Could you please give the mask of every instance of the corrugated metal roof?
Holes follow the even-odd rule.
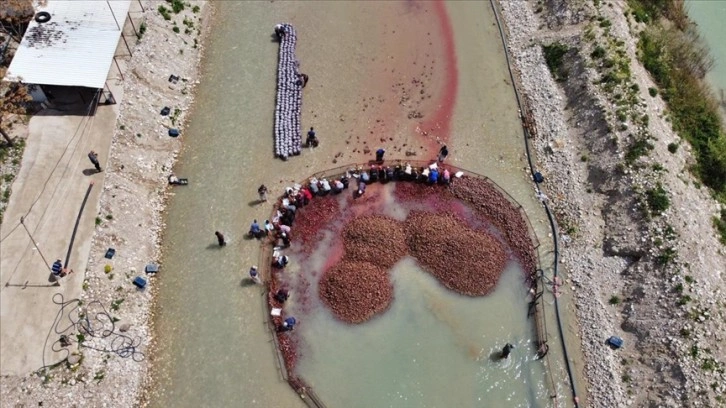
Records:
[[[88,1],[84,0],[49,0],[46,7],[38,8],[36,12],[44,11],[50,13],[51,18],[48,22],[40,23],[32,20],[8,69],[5,80],[35,84],[102,88],[106,80],[130,5],[131,0]]]

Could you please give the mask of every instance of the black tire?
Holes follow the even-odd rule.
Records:
[[[51,17],[50,13],[43,11],[36,13],[34,20],[39,23],[43,23],[48,22],[51,18]]]

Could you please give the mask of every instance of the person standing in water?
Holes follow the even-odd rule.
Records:
[[[220,246],[226,246],[226,244],[227,244],[224,236],[221,232],[217,231],[215,231],[215,235],[217,238],[219,247]]]
[[[257,267],[258,266],[252,266],[249,271],[250,278],[257,284],[261,284],[262,283],[261,281]]]
[[[378,162],[382,162],[384,157],[385,151],[385,149],[383,148],[379,148],[376,152],[376,161]]]
[[[94,166],[97,172],[101,172],[103,171],[101,167],[98,159],[98,155],[95,151],[91,150],[88,155],[89,159]]]
[[[443,162],[448,155],[448,149],[446,145],[443,145],[440,150],[439,152],[438,159],[439,162]]]
[[[512,349],[514,349],[514,347],[512,344],[508,343],[503,347],[501,354],[501,358],[503,359],[507,359],[508,358],[510,354]]]

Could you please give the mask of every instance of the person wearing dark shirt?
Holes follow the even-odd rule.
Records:
[[[446,145],[442,146],[439,152],[438,159],[439,162],[443,162],[444,160],[448,155],[448,149]]]

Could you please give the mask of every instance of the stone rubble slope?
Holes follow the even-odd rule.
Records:
[[[724,351],[717,346],[726,338],[724,323],[724,273],[726,258],[710,221],[720,208],[687,170],[694,161],[685,142],[674,155],[667,150],[668,143],[681,141],[665,118],[666,107],[661,99],[648,96],[648,88],[656,86],[636,58],[637,42],[621,2],[603,3],[598,7],[586,2],[548,1],[545,8],[533,3],[504,1],[499,4],[508,23],[508,43],[522,90],[532,110],[539,133],[533,141],[537,154],[538,169],[547,177],[543,187],[560,223],[562,243],[560,268],[575,294],[585,368],[588,406],[714,406],[726,390],[723,371]],[[622,44],[638,94],[637,115],[649,115],[646,124],[627,119],[624,127],[615,120],[617,107],[599,84],[598,64],[589,57],[595,46],[586,39],[588,31],[595,32],[595,42],[611,41]],[[568,79],[556,83],[544,60],[542,46],[557,41],[569,45],[566,65],[570,73]],[[649,214],[643,203],[643,192],[661,184],[672,205],[660,215]],[[622,165],[637,132],[647,132],[653,148],[633,166]],[[613,334],[625,338],[625,348],[617,351],[607,348],[603,341]],[[664,265],[661,261],[671,247],[677,254]],[[718,364],[714,370],[703,368],[710,357]],[[600,30],[596,22],[608,20],[609,30]],[[677,301],[685,294],[694,300],[683,304]]]

